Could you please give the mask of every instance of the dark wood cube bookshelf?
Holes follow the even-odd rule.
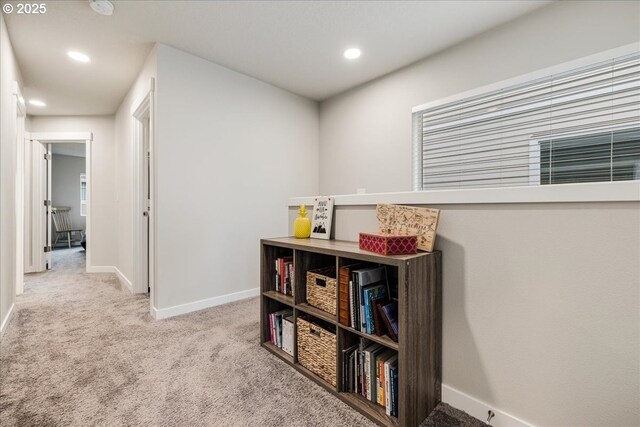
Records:
[[[385,426],[418,426],[441,401],[442,320],[441,253],[437,252],[408,255],[386,256],[360,250],[356,242],[286,238],[261,239],[261,345],[300,372],[378,424]],[[339,312],[335,315],[309,305],[306,300],[306,271],[335,264],[337,273],[340,267],[355,262],[364,262],[386,266],[393,269],[398,282],[398,343],[385,336],[371,335],[339,323]],[[341,356],[342,350],[357,342],[360,336],[398,352],[398,418],[385,414],[385,408],[354,393],[342,392],[341,387],[343,374]],[[334,326],[337,338],[336,365],[337,386],[332,385],[298,363],[297,346],[297,332],[294,332],[294,356],[290,355],[270,343],[269,314],[287,308],[292,309],[295,320],[300,316],[318,319]],[[275,260],[284,256],[292,256],[294,273],[293,297],[274,291]]]

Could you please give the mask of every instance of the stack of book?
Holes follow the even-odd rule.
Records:
[[[287,353],[293,356],[294,348],[294,319],[292,310],[282,310],[269,314],[270,334],[270,342]]]
[[[275,264],[275,290],[285,295],[292,295],[293,293],[294,276],[293,259],[292,255],[276,259]]]
[[[360,343],[343,350],[343,381],[342,388],[345,392],[358,393],[366,399],[385,407],[387,415],[398,417],[398,352],[378,344],[372,344],[361,338]]]
[[[397,306],[397,290],[391,290],[387,276],[387,269],[383,266],[364,267],[359,265],[343,266],[339,271],[340,303],[339,312],[340,323],[366,333],[380,335],[387,334],[393,341],[398,341]]]

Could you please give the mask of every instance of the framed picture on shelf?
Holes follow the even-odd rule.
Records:
[[[332,197],[324,196],[326,197],[315,197],[312,219],[312,224],[311,237],[316,238],[329,240],[330,238],[332,221],[334,200]]]

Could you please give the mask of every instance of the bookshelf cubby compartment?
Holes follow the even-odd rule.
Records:
[[[261,240],[261,342],[263,347],[379,425],[388,426],[418,426],[441,401],[442,320],[441,254],[437,252],[411,255],[385,256],[360,250],[355,242],[287,238],[265,239]],[[398,343],[385,336],[371,335],[340,323],[339,311],[334,315],[309,305],[306,300],[306,271],[335,264],[337,272],[340,267],[357,262],[388,266],[398,286]],[[361,337],[397,352],[398,358],[398,417],[388,416],[383,406],[368,400],[356,393],[345,392],[342,386],[343,371],[342,360],[342,350],[357,342]],[[294,356],[292,357],[269,342],[269,313],[290,307],[294,313],[294,319],[304,316],[318,319],[337,332],[336,365],[336,387],[299,364],[297,349],[297,330],[294,336]],[[275,259],[281,256],[293,256],[294,282],[293,296],[277,295],[273,287],[275,272]],[[340,297],[340,290],[338,285],[338,301]]]
[[[269,347],[273,352],[290,363],[293,363],[293,356],[284,351],[284,350],[271,342],[271,324],[268,316],[273,313],[277,313],[283,311],[288,310],[293,313],[293,306],[271,298],[263,298],[261,304],[263,312],[266,313],[266,321],[261,324],[261,341],[265,347]],[[295,338],[293,344],[295,346]]]
[[[293,289],[286,295],[281,289],[277,289],[276,278],[277,268],[276,264],[279,259],[283,259],[289,257],[293,263],[294,249],[272,246],[271,246],[262,251],[262,268],[261,279],[263,288],[260,288],[262,292],[271,298],[286,304],[293,306],[295,290]],[[295,279],[293,285],[295,287]]]

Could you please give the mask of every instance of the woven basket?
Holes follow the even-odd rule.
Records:
[[[337,286],[335,266],[307,271],[307,278],[306,289],[307,303],[331,314],[336,315]]]
[[[302,318],[297,318],[298,361],[303,366],[334,386],[336,385],[336,335],[325,329],[307,321]]]

